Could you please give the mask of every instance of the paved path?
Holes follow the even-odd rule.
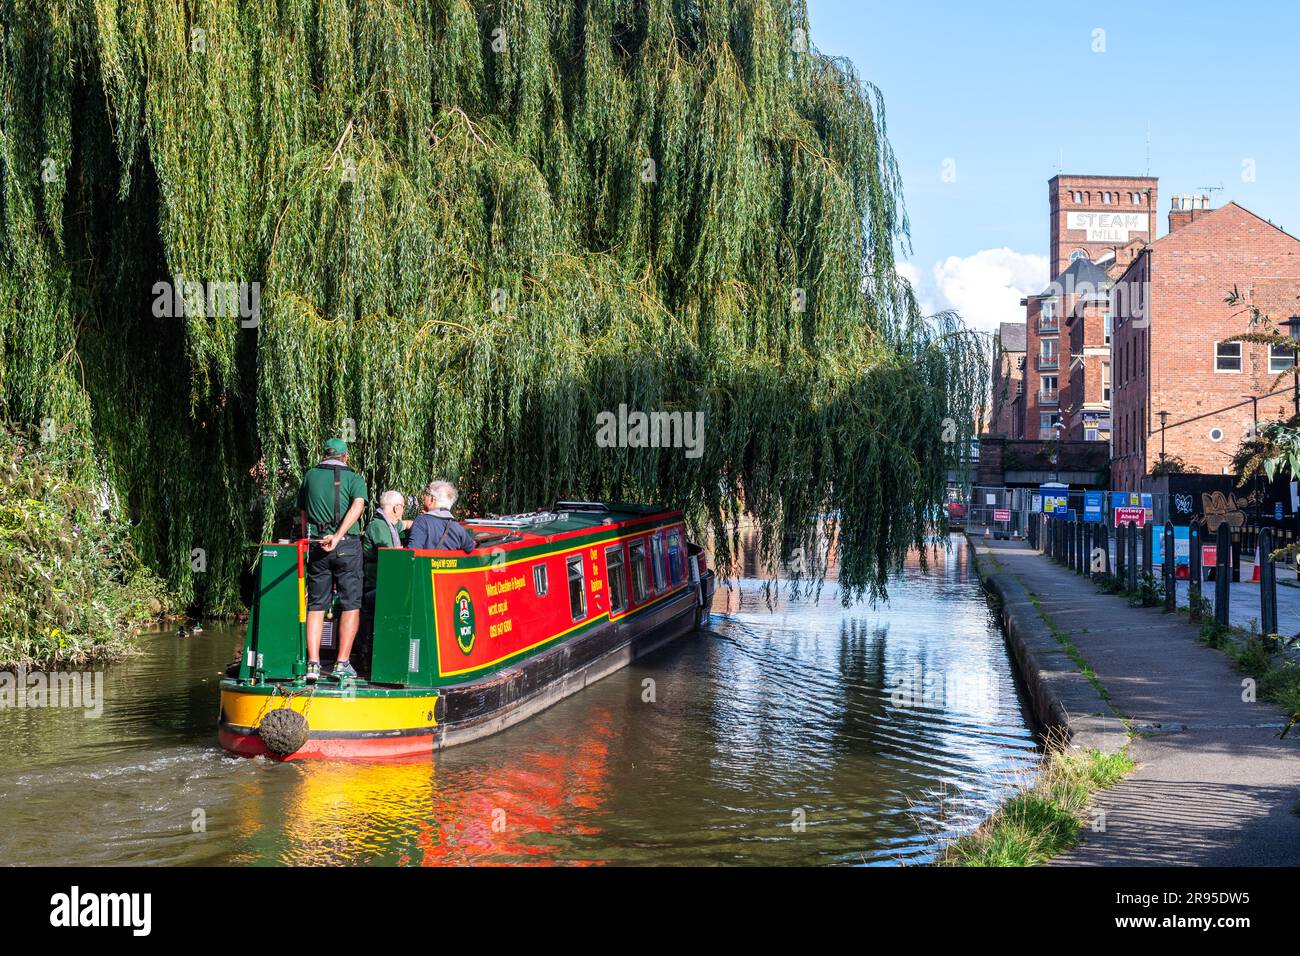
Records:
[[[1083,842],[1054,862],[1067,865],[1300,865],[1300,726],[1279,740],[1285,715],[1272,704],[1243,702],[1242,674],[1222,653],[1200,644],[1185,614],[1165,615],[1158,609],[1130,608],[1123,597],[1098,594],[1090,582],[1015,541],[977,541],[979,550],[987,548],[1003,572],[1015,576],[1036,599],[1056,630],[1073,642],[1096,674],[1117,714],[1134,722],[1137,732],[1128,752],[1139,768],[1115,787],[1098,795],[1097,805],[1105,814],[1105,832],[1087,832]]]

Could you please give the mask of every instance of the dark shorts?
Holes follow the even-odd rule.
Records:
[[[306,573],[307,581],[307,608],[311,611],[326,611],[330,607],[333,587],[337,586],[339,602],[342,611],[358,610],[361,605],[363,582],[362,552],[360,537],[349,535],[342,539],[332,552],[327,552],[318,546],[313,546],[309,553]]]

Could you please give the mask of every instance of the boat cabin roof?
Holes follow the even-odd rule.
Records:
[[[623,525],[648,519],[676,516],[677,512],[654,505],[594,502],[558,501],[548,510],[522,514],[479,519],[468,519],[462,523],[481,543],[490,539],[507,538],[514,541],[546,539],[612,525]]]

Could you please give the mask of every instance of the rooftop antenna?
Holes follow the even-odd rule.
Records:
[[[1212,193],[1224,191],[1224,187],[1221,181],[1220,184],[1216,186],[1201,186],[1197,187],[1198,191],[1202,194],[1207,196]]]

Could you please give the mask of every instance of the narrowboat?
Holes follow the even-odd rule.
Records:
[[[389,548],[377,551],[376,590],[368,661],[360,661],[361,679],[344,685],[327,676],[333,653],[332,614],[326,624],[321,654],[326,674],[318,683],[306,683],[306,540],[263,543],[243,655],[231,665],[221,683],[219,744],[233,754],[279,758],[410,758],[480,738],[518,723],[647,653],[706,625],[716,579],[700,546],[689,543],[682,513],[653,506],[563,501],[546,511],[463,523],[478,542],[473,553]]]

